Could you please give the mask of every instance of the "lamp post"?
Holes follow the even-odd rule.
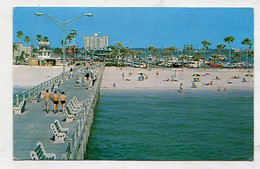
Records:
[[[65,83],[65,31],[77,20],[81,17],[83,16],[87,16],[90,17],[94,15],[91,13],[82,14],[78,16],[67,21],[66,22],[63,18],[63,21],[60,21],[60,20],[53,17],[49,15],[44,13],[36,12],[35,15],[38,16],[44,15],[46,16],[54,22],[63,32],[63,83]]]
[[[93,39],[94,40],[93,47],[93,55],[92,55],[94,59],[95,48],[96,44],[95,46],[96,41],[96,37],[99,36],[97,35],[102,33],[100,32],[96,32],[95,34],[94,32]]]

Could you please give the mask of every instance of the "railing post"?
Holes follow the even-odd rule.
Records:
[[[16,104],[18,107],[19,103],[19,96],[20,95],[16,94]]]

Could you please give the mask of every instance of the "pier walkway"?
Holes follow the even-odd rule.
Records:
[[[51,102],[49,113],[44,112],[45,104],[42,97],[38,103],[33,103],[27,98],[25,110],[22,114],[13,114],[13,155],[15,160],[31,160],[30,152],[36,148],[37,142],[41,142],[47,153],[56,153],[56,160],[79,159],[85,159],[86,148],[91,126],[93,119],[95,107],[99,96],[101,80],[103,75],[104,65],[96,65],[91,68],[93,68],[93,73],[97,78],[95,85],[88,88],[84,87],[76,88],[74,78],[67,79],[64,84],[59,86],[60,91],[65,91],[66,97],[66,105],[75,95],[81,103],[83,101],[83,107],[78,114],[73,122],[65,122],[65,115],[61,111],[61,105],[59,105],[59,112],[56,114],[53,113],[53,105]],[[63,143],[56,143],[52,140],[53,134],[52,130],[50,126],[56,119],[60,121],[61,127],[69,129],[68,139]],[[73,74],[84,74],[85,67],[80,69]]]

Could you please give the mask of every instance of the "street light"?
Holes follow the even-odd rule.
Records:
[[[65,83],[65,31],[77,20],[82,16],[86,16],[91,17],[94,15],[91,13],[82,14],[78,16],[67,21],[66,22],[63,18],[63,21],[60,21],[60,20],[53,17],[47,14],[38,12],[35,12],[35,15],[38,16],[44,15],[46,16],[54,22],[63,32],[63,83]]]

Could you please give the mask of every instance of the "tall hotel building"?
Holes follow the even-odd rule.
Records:
[[[99,50],[106,50],[108,46],[108,36],[98,37],[94,36],[94,37],[85,36],[84,39],[84,49],[89,50],[94,50],[92,49]]]

